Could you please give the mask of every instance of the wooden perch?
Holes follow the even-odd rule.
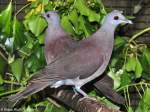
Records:
[[[64,88],[60,90],[55,90],[53,93],[49,91],[49,97],[51,97],[55,99],[57,101],[62,103],[66,106],[72,109],[76,112],[120,112],[122,111],[116,110],[114,110],[107,107],[105,105],[94,99],[86,98],[82,99],[84,98],[79,94],[77,93],[75,94],[72,90],[64,89]],[[0,101],[0,108],[6,108],[11,109],[14,102],[9,102],[5,99],[2,100],[4,101]]]
[[[102,104],[100,102],[93,99],[88,98],[82,99],[84,98],[80,95],[76,93],[76,95],[73,91],[69,90],[58,90],[60,91],[55,91],[53,95],[51,96],[58,101],[62,102],[67,106],[71,108],[77,112],[120,112],[122,111],[116,110],[110,109]]]

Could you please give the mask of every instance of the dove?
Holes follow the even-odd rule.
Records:
[[[57,11],[49,11],[47,12],[42,14],[42,15],[46,20],[48,24],[48,26],[45,33],[45,49],[44,47],[45,52],[45,56],[47,64],[51,63],[52,62],[58,58],[66,54],[71,51],[75,48],[76,44],[78,44],[78,41],[75,41],[69,34],[64,31],[60,24],[60,18]],[[105,75],[98,80],[100,81],[98,81],[94,84],[97,89],[104,95],[112,100],[112,101],[117,102],[120,104],[123,104],[125,100],[124,99],[121,95],[117,94],[112,88],[113,88],[113,80],[109,77],[106,75]]]
[[[45,49],[44,47],[45,52],[45,56],[47,64],[48,64],[61,57],[66,54],[70,52],[75,48],[76,44],[77,41],[76,41],[67,33],[61,28],[63,27],[60,27],[60,18],[58,14],[57,15],[57,11],[50,11],[46,13],[43,13],[42,16],[47,20],[48,26],[45,33],[46,37],[45,38]]]
[[[110,60],[113,48],[114,38],[114,33],[117,26],[123,23],[127,23],[132,24],[132,22],[124,17],[120,11],[115,10],[111,12],[104,18],[103,25],[93,34],[90,37],[79,42],[78,43],[74,49],[62,57],[58,58],[34,75],[29,82],[27,87],[21,92],[16,94],[16,95],[10,97],[9,99],[14,100],[19,100],[35,93],[42,90],[47,87],[49,86],[52,88],[56,88],[60,87],[64,85],[67,86],[71,86],[79,93],[85,97],[88,97],[86,93],[81,89],[81,87],[102,75],[102,74],[105,70]]]

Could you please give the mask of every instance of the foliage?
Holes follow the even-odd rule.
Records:
[[[63,1],[55,0],[50,1],[48,0],[30,0],[33,2],[30,2],[21,9],[16,14],[12,15],[12,3],[10,3],[5,10],[1,11],[0,16],[0,97],[7,96],[20,90],[16,89],[15,85],[19,84],[19,88],[26,86],[28,80],[29,80],[33,73],[44,67],[46,65],[45,60],[43,47],[44,41],[44,30],[47,26],[46,21],[40,15],[42,12],[50,10],[57,10],[60,12],[61,20],[61,24],[64,29],[72,35],[73,35],[75,39],[80,40],[86,38],[94,32],[99,28],[100,22],[107,13],[101,1],[99,0],[62,0]],[[130,101],[128,87],[140,85],[145,87],[144,95],[136,111],[147,111],[150,107],[148,103],[150,97],[149,93],[149,85],[150,77],[149,79],[150,71],[149,67],[150,65],[150,49],[144,44],[140,44],[136,42],[136,38],[142,34],[149,30],[146,29],[141,32],[135,35],[129,40],[125,40],[124,37],[117,36],[115,40],[115,46],[113,55],[109,66],[107,72],[110,77],[114,80],[114,88],[120,92],[120,93],[124,91],[127,95],[125,93],[125,96],[129,102],[127,102],[129,112],[133,110],[130,106]],[[54,105],[49,103],[48,101],[37,103],[33,103],[30,105],[22,107],[24,112],[30,112],[34,111],[34,108],[43,107],[45,112],[48,111],[60,111],[60,109],[57,109]],[[19,21],[17,18],[18,13],[25,8],[25,16],[23,20]],[[115,104],[110,104],[110,102],[105,100],[104,102],[116,108]],[[4,84],[9,84],[11,88],[4,88]],[[65,112],[66,110],[62,108],[61,111]],[[99,98],[99,95],[94,94]],[[135,82],[139,79],[139,82]]]

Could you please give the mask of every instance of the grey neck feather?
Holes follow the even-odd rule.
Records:
[[[110,44],[113,44],[114,38],[114,33],[117,26],[116,27],[112,25],[111,24],[106,22],[106,23],[101,26],[101,29],[100,27],[98,31],[97,29],[97,32],[93,34],[93,35],[90,41],[93,39],[99,40],[99,42],[97,44],[102,48],[104,49],[102,50],[106,50],[108,48],[106,46],[108,46],[109,48]],[[105,45],[105,48],[102,47],[104,47]],[[101,43],[103,44],[100,44]]]
[[[101,68],[96,69],[98,70],[90,76],[85,79],[84,79],[80,82],[84,82],[84,84],[87,83],[92,80],[98,77],[103,73],[106,68],[108,64],[112,53],[113,47],[114,37],[114,33],[117,26],[115,26],[115,27],[109,24],[105,23],[106,24],[103,24],[101,28],[93,35],[93,38],[99,39],[98,45],[99,44],[101,49],[103,53],[101,54],[104,54],[103,60],[104,60],[103,64],[99,67]],[[96,35],[100,35],[101,36],[96,36]]]
[[[109,22],[105,22],[102,26],[101,29],[105,30],[110,33],[113,34],[114,34],[115,30],[118,25],[113,25],[110,23]]]
[[[48,26],[47,30],[49,30],[50,31],[61,27],[60,24],[60,20],[61,19],[57,18],[52,21],[48,22]]]
[[[52,39],[56,39],[58,36],[57,35],[63,34],[63,31],[58,20],[55,21],[51,23],[48,23],[48,26],[46,30],[46,42],[48,42],[52,40]]]

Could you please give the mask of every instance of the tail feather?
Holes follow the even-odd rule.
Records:
[[[28,96],[29,96],[44,89],[44,88],[48,86],[48,83],[37,83],[39,84],[35,83],[33,83],[29,84],[26,88],[26,89],[21,92],[9,97],[8,98],[9,101],[17,101],[27,97]]]

